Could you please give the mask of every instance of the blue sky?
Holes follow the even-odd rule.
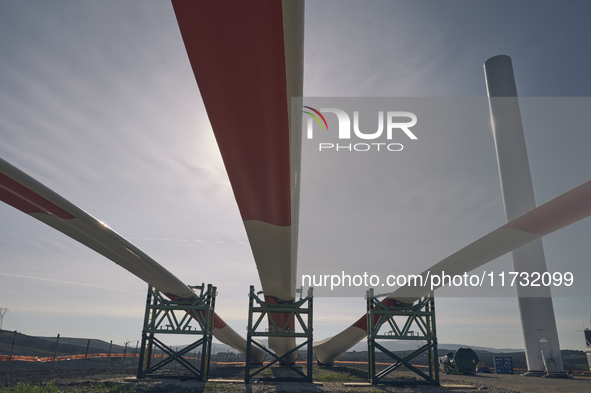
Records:
[[[259,282],[239,214],[189,65],[170,3],[159,1],[0,1],[0,155],[119,232],[189,284],[209,282],[219,286],[217,310],[238,332],[245,332],[248,286]],[[591,81],[586,77],[591,51],[586,40],[591,34],[586,18],[590,7],[585,1],[320,1],[306,3],[304,95],[315,97],[486,97],[482,63],[498,53],[512,56],[520,97],[581,97],[554,115],[551,101],[546,111],[523,108],[524,125],[537,203],[543,203],[589,179],[587,112]],[[300,253],[302,267],[327,255],[356,255],[350,244],[374,249],[368,259],[394,264],[433,264],[505,222],[493,141],[489,123],[480,128],[439,135],[440,147],[421,160],[410,149],[402,162],[363,158],[317,161],[304,142]],[[11,309],[3,327],[31,334],[94,337],[121,342],[140,338],[146,285],[113,263],[7,205],[0,205],[0,306]],[[498,347],[522,347],[522,341],[515,298],[441,298],[437,301],[439,341]],[[584,221],[544,238],[549,270],[574,269],[582,281],[588,283],[591,223]],[[562,348],[583,348],[582,327],[591,318],[590,291],[573,299],[564,291],[554,302]],[[315,338],[326,338],[355,321],[364,310],[364,299],[317,298]],[[510,269],[508,257],[495,262],[497,269]],[[345,215],[349,220],[342,223],[334,220]],[[362,207],[371,194],[371,207]]]

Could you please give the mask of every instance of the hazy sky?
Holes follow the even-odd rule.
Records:
[[[239,332],[245,334],[248,286],[259,281],[240,218],[169,1],[1,1],[0,6],[0,155],[120,233],[189,284],[214,283],[218,288],[217,312]],[[490,57],[504,53],[513,59],[518,91],[521,97],[580,97],[573,100],[525,100],[522,111],[532,175],[538,205],[591,179],[588,124],[591,82],[586,76],[591,58],[589,16],[591,6],[585,1],[320,1],[306,3],[304,96],[312,97],[475,97],[474,102],[484,101],[486,94],[482,63]],[[494,146],[489,122],[478,126],[424,130],[417,143],[397,156],[318,156],[309,142],[303,144],[300,244],[300,271],[325,260],[338,266],[339,258],[365,258],[361,263],[427,267],[505,223]],[[11,207],[0,204],[0,308],[10,308],[2,328],[35,335],[93,337],[122,342],[140,339],[146,284],[103,257]],[[515,298],[441,298],[437,300],[439,342],[515,348],[523,346]],[[591,223],[588,219],[543,239],[549,271],[575,270],[579,284],[591,280],[589,267]],[[590,291],[573,294],[563,290],[554,302],[562,348],[584,349],[582,329],[591,317]],[[356,320],[364,311],[364,299],[317,298],[315,302],[315,339],[329,337]],[[491,264],[498,271],[511,269],[508,256]]]

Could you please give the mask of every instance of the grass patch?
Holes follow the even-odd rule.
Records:
[[[359,379],[355,377],[350,374],[328,373],[325,374],[317,376],[315,376],[314,379],[315,380],[326,382],[351,381],[353,380],[357,380]]]
[[[0,393],[57,393],[58,390],[54,383],[44,384],[39,385],[25,384],[20,384],[20,383],[15,386],[7,387],[0,387]]]
[[[0,393],[77,393],[83,391],[86,393],[135,393],[146,392],[146,390],[138,387],[115,383],[93,383],[89,382],[64,385],[56,386],[54,382],[46,384],[30,384],[20,383],[14,386],[4,387],[0,387]]]
[[[238,387],[231,385],[225,384],[211,383],[207,383],[203,392],[234,392],[238,391],[242,389],[242,386]]]
[[[339,381],[348,382],[363,382],[367,380],[367,374],[360,370],[354,368],[348,367],[342,367],[334,366],[332,367],[315,367],[313,372],[314,380],[328,382],[335,382]]]

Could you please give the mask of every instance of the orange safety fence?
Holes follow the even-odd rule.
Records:
[[[211,360],[210,363],[214,364],[223,365],[245,365],[245,361],[233,362],[224,362]],[[361,364],[366,365],[369,363],[366,361],[334,361],[335,364]],[[413,365],[414,367],[421,368],[427,368],[430,366],[422,365]],[[386,363],[376,362],[376,365],[389,365],[392,363]],[[296,361],[295,364],[306,364],[306,361]],[[263,365],[270,364],[270,362],[263,362]]]
[[[132,354],[114,353],[110,354],[106,353],[94,353],[86,355],[82,354],[72,355],[61,355],[55,357],[55,361],[64,361],[80,359],[105,358],[111,357],[112,358],[139,358],[139,354]],[[47,357],[12,355],[12,361],[39,362],[51,362],[54,360],[53,356]],[[210,363],[220,365],[245,365],[245,361],[231,362],[224,362],[211,360]],[[334,364],[360,364],[367,365],[368,363],[364,361],[335,361]],[[10,356],[0,354],[0,362],[10,360]],[[413,365],[414,367],[421,368],[427,368],[430,366],[422,365]],[[157,354],[153,357],[160,358],[169,355],[161,354]],[[390,363],[386,363],[376,362],[376,365],[390,365]],[[526,371],[526,369],[513,368],[516,371]],[[195,357],[190,356],[183,358],[187,359],[195,359]],[[305,364],[305,361],[300,361],[295,364]],[[271,362],[264,362],[264,364],[268,364]]]
[[[128,358],[139,357],[139,354],[132,354],[114,353],[110,354],[106,353],[93,353],[86,355],[82,354],[72,355],[64,355],[56,356],[54,361],[64,361],[71,360],[89,358],[87,359],[98,358],[106,358],[110,357],[115,358],[121,358],[125,357]],[[30,356],[16,355],[12,355],[12,361],[39,362],[52,362],[55,358],[53,356],[47,357]],[[0,354],[0,361],[9,361],[11,357],[10,355],[4,355]]]
[[[86,356],[84,354],[72,355],[64,355],[56,356],[55,361],[63,361],[88,358],[108,358],[109,356],[115,358],[123,358],[125,354],[119,353],[110,354],[104,353],[93,353]],[[11,359],[15,361],[38,362],[52,362],[54,358],[52,356],[48,357],[13,355]],[[222,365],[244,365],[245,361],[239,362],[224,362],[211,360],[210,363]],[[353,361],[336,361],[333,363],[358,364],[367,364],[367,362]],[[0,361],[9,361],[10,356],[0,354]],[[126,354],[125,357],[130,358],[139,357],[139,354]],[[162,357],[167,355],[158,354],[154,357]],[[300,361],[295,364],[305,364],[305,361]],[[379,365],[388,365],[388,363],[375,363]],[[427,367],[429,366],[415,365],[415,367]],[[193,358],[192,356],[187,358]],[[269,362],[265,362],[267,365]]]

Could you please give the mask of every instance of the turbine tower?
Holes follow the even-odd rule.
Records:
[[[4,315],[8,312],[8,309],[6,308],[0,308],[0,330],[2,330],[3,319]]]
[[[495,142],[506,217],[508,223],[536,207],[532,182],[511,59],[507,56],[501,55],[488,59],[484,64],[485,73],[493,131]],[[545,286],[535,287],[524,287],[517,285],[517,294],[525,345],[525,350],[528,369],[527,375],[535,376],[543,375],[547,367],[550,372],[549,364],[555,362],[558,372],[563,372],[560,348],[550,288]],[[514,271],[541,274],[547,271],[543,247],[541,238],[517,249],[511,253]]]

